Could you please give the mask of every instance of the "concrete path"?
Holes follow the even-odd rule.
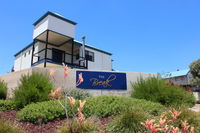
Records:
[[[197,104],[191,108],[188,108],[191,110],[195,112],[200,112],[200,104]]]

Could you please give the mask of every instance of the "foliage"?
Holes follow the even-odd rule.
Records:
[[[0,80],[0,99],[6,99],[7,93],[8,88],[6,83],[2,80]]]
[[[89,118],[84,121],[85,122],[80,123],[76,120],[74,120],[71,124],[71,132],[70,129],[69,124],[67,124],[67,123],[63,125],[63,126],[59,128],[57,132],[60,133],[84,133],[89,132],[96,133],[94,132],[98,133],[99,129],[99,121],[97,119],[93,118]]]
[[[142,110],[140,109],[131,109],[129,110],[128,110],[124,112],[122,112],[122,114],[116,116],[109,124],[106,129],[108,132],[121,133],[136,133],[140,131],[144,131],[145,127],[141,125],[141,122],[145,121],[149,116],[147,116],[149,115]]]
[[[198,88],[200,88],[200,59],[199,59],[195,61],[190,64],[190,72],[192,75],[193,76],[190,81],[192,84]]]
[[[23,121],[28,121],[34,123],[39,124],[44,122],[45,123],[49,121],[54,120],[64,119],[66,117],[64,109],[59,105],[57,101],[52,100],[50,101],[40,102],[31,104],[24,107],[21,111],[17,113],[17,118]],[[69,111],[68,109],[68,114],[71,118],[72,114],[70,110]],[[63,100],[62,102],[64,102]]]
[[[198,100],[197,99],[196,104],[200,104],[200,100]]]
[[[1,120],[0,121],[0,133],[22,133],[22,131],[18,128],[5,121]]]
[[[14,92],[14,99],[18,108],[21,108],[28,104],[43,101],[48,100],[49,98],[48,96],[50,92],[53,87],[53,85],[50,80],[49,77],[43,74],[39,73],[32,73],[32,75],[25,75],[20,79],[21,83],[18,88]]]
[[[16,106],[14,101],[12,100],[0,100],[0,111],[11,110],[16,109]]]
[[[178,127],[181,128],[181,122],[187,120],[187,121],[190,125],[191,126],[195,127],[195,133],[199,133],[200,131],[200,113],[194,112],[185,108],[181,109],[179,109],[181,113],[176,122],[176,123],[173,125]]]
[[[118,114],[127,109],[130,107],[133,108],[140,108],[151,114],[156,115],[160,114],[164,109],[164,107],[158,103],[154,103],[149,101],[144,100],[140,100],[126,97],[114,96],[98,96],[100,97],[95,97],[86,99],[86,103],[83,110],[82,111],[84,115],[88,117],[92,116],[105,117]],[[35,123],[39,123],[40,121],[45,122],[49,122],[47,121],[62,119],[66,118],[65,114],[65,110],[60,106],[56,100],[52,100],[50,101],[40,102],[28,105],[19,112],[18,112],[17,116],[20,120],[25,121],[27,121]],[[72,110],[71,112],[69,101],[66,101],[68,112],[69,117],[72,117]],[[74,107],[76,114],[76,110],[79,104],[77,101]],[[61,100],[62,103],[64,103],[64,100]]]
[[[64,93],[69,96],[79,100],[83,100],[89,97],[91,97],[91,94],[88,92],[84,90],[78,89],[66,89],[65,88]]]
[[[152,77],[145,80],[146,79],[141,78],[134,84],[133,85],[133,90],[131,96],[132,97],[139,99],[145,99],[149,101],[158,102],[166,106],[177,106],[184,104],[189,106],[193,106],[191,105],[195,104],[195,98],[191,92],[188,92],[181,88],[181,87],[169,84],[165,84],[164,80],[163,80],[158,77]]]
[[[113,115],[119,114],[123,111],[128,109],[129,108],[141,108],[141,109],[146,111],[153,115],[157,115],[161,112],[163,111],[164,107],[158,103],[154,103],[149,101],[136,99],[131,98],[127,97],[117,96],[97,96],[99,97],[90,98],[86,99],[87,103],[84,108],[83,113],[87,116],[96,115],[94,116],[103,117],[107,117]]]

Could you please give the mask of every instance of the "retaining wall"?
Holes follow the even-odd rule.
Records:
[[[63,69],[61,68],[40,68],[34,67],[32,68],[26,69],[24,70],[11,73],[0,76],[0,79],[4,80],[7,84],[9,89],[8,92],[7,98],[11,98],[13,95],[13,90],[15,90],[20,82],[20,78],[21,76],[26,74],[30,74],[33,72],[45,73],[48,74],[48,72],[50,69],[54,69],[56,71],[55,74],[55,81],[53,81],[55,85],[55,88],[60,87],[66,88],[67,89],[71,89],[76,88],[76,71],[79,70],[80,72],[80,69],[69,69],[69,74],[67,78],[65,80],[64,78]],[[150,73],[132,72],[119,72],[117,71],[116,73],[126,73],[127,86],[127,90],[105,90],[97,89],[93,90],[91,89],[87,89],[93,96],[106,95],[121,95],[128,96],[130,93],[132,89],[132,83],[136,82],[138,78],[142,77],[145,78],[152,76],[156,76],[158,74]],[[115,73],[115,71],[98,71],[101,72],[113,72]],[[81,71],[91,71],[91,70],[85,70],[81,69]]]

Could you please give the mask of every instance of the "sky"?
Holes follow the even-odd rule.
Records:
[[[0,4],[0,75],[10,72],[14,62],[14,54],[16,53],[33,41],[33,23],[48,11],[58,13],[68,19],[77,22],[75,39],[81,41],[81,36],[86,36],[86,43],[98,48],[109,52],[113,54],[113,69],[119,71],[142,72],[161,73],[175,71],[178,69],[187,69],[192,61],[197,60],[200,56],[200,0],[117,0],[33,0],[2,0]]]

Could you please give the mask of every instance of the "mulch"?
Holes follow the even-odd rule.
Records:
[[[25,133],[55,133],[59,126],[63,125],[66,121],[66,119],[64,120],[57,120],[46,123],[47,124],[38,125],[28,122],[23,122],[17,119],[16,116],[16,115],[18,111],[16,110],[12,110],[8,111],[5,111],[0,113],[0,118],[1,120],[5,120],[11,123],[12,124],[14,124],[21,128]],[[102,128],[105,128],[108,123],[108,121],[112,119],[112,117],[107,117],[109,118],[104,118],[100,119]],[[102,133],[104,132],[102,131],[101,131]]]

